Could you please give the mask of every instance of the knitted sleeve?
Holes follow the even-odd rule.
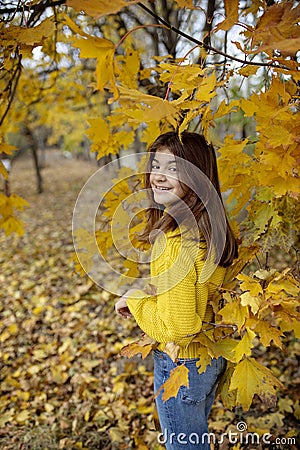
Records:
[[[179,250],[176,240],[168,239],[167,245],[165,250],[161,256],[156,262],[157,284],[157,296],[145,296],[141,298],[135,298],[141,296],[143,291],[137,291],[137,295],[127,298],[127,304],[129,309],[141,329],[152,338],[161,343],[174,342],[183,345],[187,335],[198,333],[201,329],[202,325],[202,321],[197,311],[197,301],[203,305],[203,309],[205,312],[208,295],[208,289],[206,284],[201,285],[200,292],[198,288],[198,300],[196,297],[196,283],[197,279],[194,264],[189,262],[189,255]]]

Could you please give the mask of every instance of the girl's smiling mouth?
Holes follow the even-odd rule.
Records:
[[[172,189],[172,187],[168,187],[164,186],[153,185],[153,188],[161,191],[168,191]]]

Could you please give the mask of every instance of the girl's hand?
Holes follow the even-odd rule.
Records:
[[[122,297],[115,303],[115,310],[116,312],[119,316],[127,318],[132,316],[130,312],[128,306],[127,308],[126,298]]]
[[[115,310],[118,315],[125,318],[132,317],[132,313],[131,315],[129,308],[127,306],[127,298],[137,289],[129,289],[115,304]]]
[[[130,297],[131,292],[135,290],[136,289],[129,289],[115,304],[115,310],[118,315],[125,318],[132,317],[132,313],[131,315],[129,308],[127,306],[127,299],[129,295]]]

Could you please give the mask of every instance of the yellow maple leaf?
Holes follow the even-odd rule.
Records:
[[[272,298],[277,294],[283,291],[292,296],[296,298],[300,295],[300,284],[297,279],[290,275],[290,269],[286,268],[284,272],[278,273],[272,281],[271,281],[266,289],[266,296]]]
[[[9,198],[9,200],[11,203],[11,204],[15,209],[20,210],[22,211],[25,207],[29,207],[30,205],[26,200],[16,194],[12,194]]]
[[[141,135],[141,142],[143,142],[147,144],[148,145],[154,141],[160,134],[161,133],[160,126],[159,122],[149,122],[147,128],[143,129]]]
[[[81,57],[86,58],[97,58],[96,75],[97,82],[96,87],[102,92],[104,92],[104,87],[107,87],[107,84],[110,83],[110,87],[114,94],[115,100],[118,96],[118,92],[115,81],[115,74],[114,59],[115,47],[113,43],[103,38],[95,37],[89,37],[84,39],[80,38],[74,39],[73,44],[74,46],[79,48]]]
[[[283,332],[288,332],[286,331],[293,332],[296,338],[299,339],[300,339],[300,321],[296,319],[292,318],[294,319],[288,320],[290,321],[280,320],[280,328],[282,331]]]
[[[179,8],[196,9],[200,8],[198,7],[193,4],[193,0],[176,0],[176,2]]]
[[[212,360],[211,356],[208,351],[207,347],[201,346],[198,351],[198,354],[199,360],[196,364],[196,365],[198,368],[198,373],[200,374],[206,371],[207,366],[211,364],[211,360]]]
[[[236,110],[239,105],[239,101],[238,100],[234,100],[227,104],[225,100],[223,100],[220,104],[218,108],[214,114],[214,119],[216,119],[224,116],[228,114],[234,110]]]
[[[155,395],[156,399],[162,390],[163,390],[162,398],[164,402],[165,401],[172,397],[176,397],[181,386],[187,386],[188,388],[189,383],[188,376],[189,370],[184,364],[180,364],[170,371],[170,376],[167,380],[158,390]]]
[[[275,147],[279,146],[283,144],[288,145],[293,143],[293,135],[291,135],[290,130],[285,127],[278,124],[276,124],[276,126],[266,128],[263,126],[258,126],[257,128],[260,133],[265,137],[269,145]]]
[[[20,236],[23,236],[24,232],[24,223],[20,220],[14,216],[10,216],[7,218],[3,218],[0,222],[0,228],[3,228],[6,235],[8,236],[12,234],[12,233],[16,233]]]
[[[249,356],[253,347],[254,346],[253,341],[256,336],[256,335],[253,331],[248,328],[246,328],[246,332],[241,340],[236,346],[234,349],[235,359],[236,357],[236,362],[238,362],[242,359],[244,355]]]
[[[198,101],[203,102],[209,102],[216,94],[216,81],[217,83],[215,72],[211,72],[213,73],[210,76],[206,76],[202,79],[200,84],[199,84],[195,95],[195,99]]]
[[[110,14],[115,14],[119,12],[123,8],[133,4],[138,3],[139,0],[132,0],[128,1],[122,0],[103,0],[96,2],[93,0],[67,0],[66,4],[71,7],[78,11],[83,11],[92,17],[98,18]]]
[[[250,99],[241,99],[240,102],[241,109],[243,110],[246,117],[252,117],[259,109],[259,105],[256,101],[256,103],[252,100],[256,97],[257,99],[257,95],[255,94],[253,94]]]
[[[238,163],[240,164],[245,161],[246,162],[250,160],[249,156],[244,153],[244,150],[248,142],[248,139],[242,140],[238,140],[234,139],[233,135],[226,135],[223,146],[219,149],[220,155],[221,153],[222,158],[230,160],[232,165],[232,161],[235,157],[236,158]]]
[[[253,296],[257,296],[259,294],[263,292],[260,283],[252,278],[242,273],[241,273],[237,275],[237,279],[241,281],[241,282],[240,286],[243,291],[249,291]]]
[[[226,19],[217,25],[214,30],[216,32],[220,30],[228,31],[237,21],[238,23],[238,10],[239,0],[224,0]]]
[[[115,73],[117,69],[114,62],[115,46],[111,41],[97,36],[91,36],[84,32],[66,15],[64,15],[64,20],[71,30],[80,35],[82,37],[74,39],[73,45],[79,48],[80,50],[81,57],[88,58],[97,58],[97,63],[96,67],[97,89],[104,93],[104,87],[109,87],[114,95],[113,99],[116,100],[118,97],[118,91],[115,80]]]
[[[0,143],[0,154],[3,153],[5,153],[9,155],[12,155],[12,152],[18,149],[14,146],[3,142],[4,143]]]
[[[53,34],[55,30],[55,25],[52,18],[47,18],[38,25],[34,27],[22,27],[11,25],[10,24],[9,31],[12,36],[14,40],[17,44],[25,47],[28,46],[33,47],[42,44],[45,39]]]
[[[223,321],[226,323],[230,323],[238,326],[238,332],[244,324],[246,319],[250,316],[249,315],[248,307],[244,306],[237,302],[233,302],[229,303],[223,308],[219,311],[219,314],[223,317]]]
[[[256,53],[261,52],[266,52],[274,50],[278,50],[283,54],[294,54],[298,52],[300,47],[300,37],[292,39],[293,38],[284,39],[280,39],[275,41],[275,42],[270,41],[268,44],[260,45],[256,51]]]
[[[257,313],[262,302],[262,300],[260,297],[251,295],[252,294],[248,291],[246,292],[245,292],[240,295],[241,303],[242,306],[250,306],[252,313],[255,314]]]
[[[207,336],[203,333],[199,333],[193,340],[193,342],[200,342],[203,347],[207,349],[208,355],[213,358],[217,358],[221,356],[230,361],[235,362],[234,350],[238,343],[238,341],[234,339],[226,337],[215,342],[213,341]]]
[[[179,95],[178,99],[174,101],[174,104],[181,103],[185,102],[195,89],[200,85],[203,80],[203,77],[207,71],[197,65],[189,64],[181,65],[183,61],[182,60],[176,63],[160,63],[158,70],[163,71],[160,75],[160,80],[165,83],[170,83],[170,87],[171,91],[175,92]],[[205,79],[210,78],[206,76]],[[193,102],[196,104],[198,102]]]
[[[274,406],[276,399],[276,388],[282,388],[284,387],[280,381],[274,377],[271,371],[264,366],[260,364],[252,358],[246,358],[237,364],[233,373],[230,384],[230,391],[237,390],[237,403],[241,405],[244,410],[248,410],[251,405],[254,395],[257,394],[269,407]]]
[[[228,362],[227,361],[227,366],[225,371],[223,375],[221,377],[217,390],[217,394],[219,393],[223,404],[225,408],[232,410],[235,405],[236,407],[236,390],[230,390],[230,384],[233,372],[234,372],[234,365]]]
[[[121,84],[131,89],[137,89],[137,76],[140,66],[140,56],[138,51],[133,48],[131,41],[128,37],[125,42],[125,51],[126,51],[125,55],[118,55],[117,58],[119,71],[118,72],[118,78]]]
[[[241,75],[245,77],[252,76],[250,75],[255,75],[258,69],[258,66],[250,65],[246,65],[238,71],[240,75]]]
[[[282,349],[282,343],[280,339],[280,336],[284,336],[283,335],[282,331],[275,327],[270,325],[268,322],[264,321],[258,321],[258,322],[255,327],[255,331],[260,335],[260,340],[262,344],[266,347],[270,346],[271,341],[273,341],[275,345]]]
[[[177,114],[177,109],[173,106],[171,102],[162,99],[158,97],[146,94],[136,90],[131,89],[131,90],[121,87],[120,88],[121,100],[125,100],[130,102],[130,107],[126,108],[125,114],[135,121],[136,120],[140,122],[149,122],[158,121],[164,119],[168,119],[175,127],[177,123],[175,117]]]
[[[146,334],[143,334],[142,337],[135,341],[125,346],[120,350],[119,354],[120,356],[124,356],[128,358],[130,358],[140,353],[141,353],[142,357],[142,359],[145,359],[152,350],[156,348],[157,344],[157,342]]]

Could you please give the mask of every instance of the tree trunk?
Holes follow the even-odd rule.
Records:
[[[43,181],[41,172],[41,168],[39,163],[38,154],[38,148],[33,135],[29,127],[27,126],[26,125],[24,132],[25,130],[25,135],[31,149],[33,158],[36,175],[37,183],[37,191],[39,194],[43,192]]]
[[[205,24],[203,30],[204,34],[203,43],[207,45],[211,45],[211,41],[210,37],[212,29],[212,26],[213,16],[216,8],[216,4],[215,0],[208,0],[207,5],[206,15],[206,19]],[[204,67],[206,63],[205,58],[204,58],[200,56],[199,60],[199,64]]]

